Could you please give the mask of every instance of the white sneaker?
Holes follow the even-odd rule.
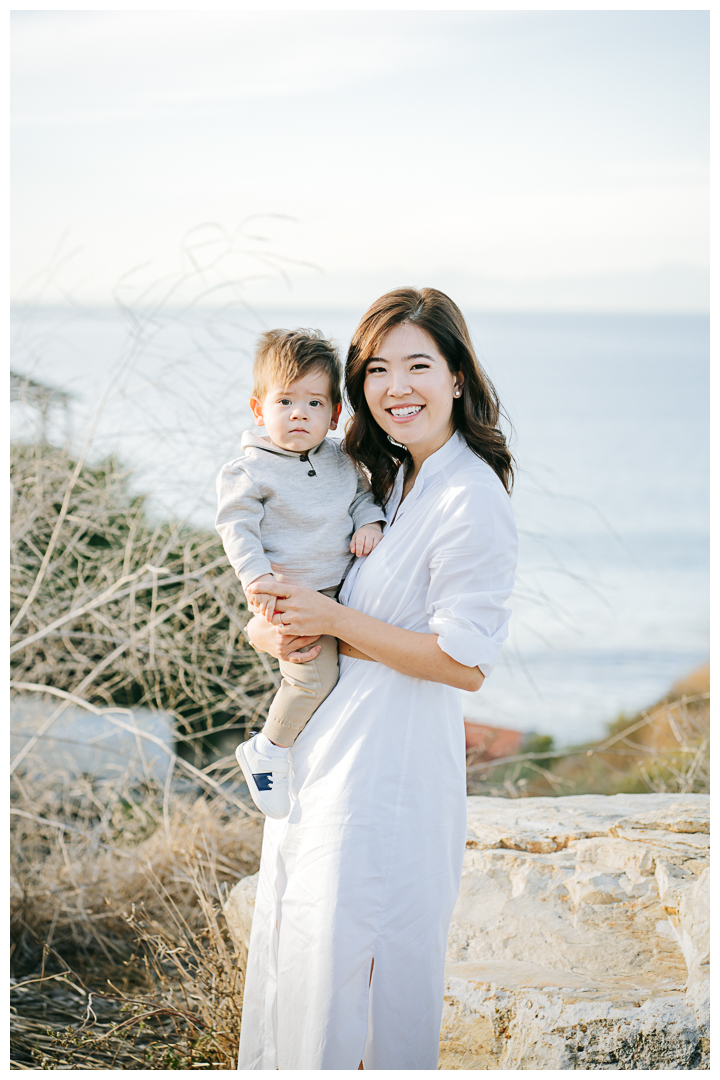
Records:
[[[245,777],[251,797],[258,808],[267,816],[277,819],[281,819],[287,816],[290,810],[289,781],[289,771],[290,765],[287,755],[283,758],[266,756],[258,752],[255,747],[256,736],[254,734],[251,739],[239,745],[234,753]]]

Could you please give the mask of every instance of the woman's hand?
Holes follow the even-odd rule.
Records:
[[[246,626],[247,636],[254,647],[260,651],[267,653],[278,659],[302,663],[315,659],[320,651],[321,647],[317,646],[305,652],[298,652],[317,640],[318,635],[300,637],[296,635],[284,633],[279,625],[274,625],[261,615],[255,615]]]
[[[337,626],[338,615],[342,608],[336,601],[314,590],[295,585],[276,583],[264,585],[264,590],[276,596],[275,613],[271,622],[282,629],[282,633],[297,636],[316,638],[324,634],[338,637]]]

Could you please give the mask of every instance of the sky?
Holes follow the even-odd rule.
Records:
[[[105,304],[191,272],[195,295],[216,301],[242,291],[255,305],[362,308],[382,292],[400,285],[432,285],[450,293],[463,309],[701,311],[708,308],[709,134],[709,13],[705,11],[155,11],[17,11],[12,15],[12,290],[15,300]]]

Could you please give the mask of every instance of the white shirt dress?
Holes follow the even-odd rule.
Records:
[[[437,1069],[448,925],[458,894],[466,835],[465,745],[461,697],[455,688],[398,673],[380,663],[340,656],[340,677],[335,689],[315,713],[291,750],[293,806],[286,820],[266,820],[257,895],[247,966],[238,1069],[357,1069],[362,1059],[365,1069]],[[490,674],[506,635],[518,542],[509,500],[499,478],[456,434],[423,464],[414,486],[398,510],[403,484],[399,474],[387,510],[390,523],[378,548],[353,564],[341,594],[340,602],[398,627],[439,635],[438,645],[457,661]]]

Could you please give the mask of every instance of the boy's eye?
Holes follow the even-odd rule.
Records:
[[[281,398],[283,399],[279,399],[279,404],[284,405],[291,405],[292,403],[290,399],[286,398]]]
[[[309,404],[314,407],[321,407],[323,403],[318,400],[311,400]]]

